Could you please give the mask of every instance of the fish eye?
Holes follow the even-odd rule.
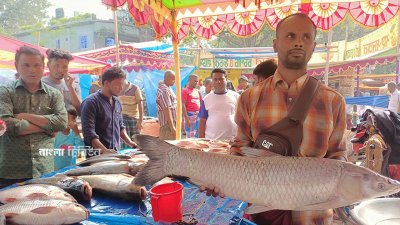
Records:
[[[377,186],[378,190],[384,190],[385,188],[385,184],[383,183],[378,183]]]

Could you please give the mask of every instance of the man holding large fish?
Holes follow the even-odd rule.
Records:
[[[278,67],[274,75],[257,87],[241,95],[235,120],[239,127],[237,135],[231,149],[232,154],[241,154],[240,148],[246,146],[254,146],[254,143],[264,130],[276,123],[286,116],[290,107],[294,102],[307,78],[307,64],[313,53],[315,46],[316,28],[312,20],[305,14],[294,14],[282,20],[277,26],[276,37],[273,44],[274,50],[278,56]],[[313,100],[303,125],[303,138],[299,147],[298,156],[307,157],[318,157],[345,160],[346,155],[344,149],[340,149],[339,145],[345,129],[345,103],[343,97],[338,93],[325,85],[321,85],[318,94]],[[274,218],[285,217],[292,220],[292,224],[332,224],[332,210],[314,211],[281,211],[277,210],[250,216],[257,223],[274,223]],[[253,97],[260,90],[264,97],[259,99]],[[253,114],[246,112],[252,112],[256,110]]]
[[[317,85],[308,112],[305,116],[300,131],[291,135],[301,137],[295,148],[295,154],[283,154],[291,157],[286,157],[260,149],[272,147],[261,139],[261,146],[257,145],[265,130],[285,118],[304,86],[310,83],[307,73],[307,66],[315,47],[316,26],[306,14],[292,14],[278,23],[274,49],[278,54],[279,63],[276,74],[242,94],[235,119],[239,129],[229,155],[210,153],[176,147],[153,137],[140,135],[135,137],[135,141],[149,158],[148,164],[136,175],[135,184],[140,185],[152,184],[167,176],[175,176],[186,177],[203,188],[207,187],[207,194],[226,196],[248,202],[252,204],[246,211],[251,216],[251,220],[258,224],[290,225],[332,224],[333,209],[353,204],[362,200],[389,195],[400,191],[400,183],[378,174],[368,169],[346,162],[346,151],[339,147],[345,128],[345,103],[342,96],[325,85]],[[248,157],[251,155],[265,157]]]

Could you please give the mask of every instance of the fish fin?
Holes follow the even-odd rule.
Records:
[[[48,197],[48,195],[43,193],[33,193],[31,194],[25,197],[27,197],[27,198],[32,200],[34,199],[38,199]]]
[[[245,209],[245,213],[248,214],[254,214],[263,212],[267,211],[274,210],[274,208],[268,206],[260,205],[262,206],[258,205],[253,205],[249,206],[249,207]]]
[[[139,186],[144,186],[149,184],[153,184],[167,176],[164,171],[164,166],[168,156],[168,152],[172,149],[177,147],[159,139],[159,138],[147,135],[135,135],[134,140],[139,146],[142,152],[144,152],[149,159],[149,160],[146,164],[143,169],[138,172],[135,179],[135,184]]]
[[[20,215],[17,213],[7,213],[3,215],[6,217],[6,220],[11,219],[15,216]]]
[[[39,214],[48,214],[52,211],[58,208],[53,206],[49,206],[47,207],[41,207],[31,210],[32,213]]]
[[[9,203],[13,202],[17,200],[16,198],[8,197],[10,198],[5,198],[3,202],[5,203]]]
[[[312,211],[316,210],[331,209],[332,207],[332,201],[328,201],[330,202],[323,202],[312,204],[307,205],[300,207],[302,208],[294,209],[297,211],[308,211],[312,210]]]
[[[240,150],[243,155],[249,157],[272,157],[281,156],[281,155],[268,151],[261,149],[254,148],[250,147],[241,147]]]

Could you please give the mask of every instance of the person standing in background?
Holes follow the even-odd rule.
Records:
[[[121,139],[129,146],[133,148],[137,147],[136,143],[131,140],[127,133],[123,124],[122,111],[122,106],[117,96],[121,93],[123,84],[126,78],[125,72],[118,67],[111,67],[105,71],[101,77],[102,79],[102,89],[88,96],[82,103],[82,115],[81,117],[84,140],[86,146],[91,146],[95,150],[86,152],[88,157],[98,154],[103,154],[116,153],[120,148],[120,143]]]
[[[205,97],[202,102],[199,115],[200,119],[199,130],[199,138],[204,138],[212,140],[231,140],[236,134],[237,126],[234,120],[237,102],[239,95],[237,92],[232,91],[227,88],[227,75],[225,70],[218,68],[213,70],[211,76],[213,80],[213,91],[207,95]]]
[[[133,84],[126,80],[125,80],[122,91],[121,96],[120,94],[119,99],[122,105],[123,122],[125,126],[126,131],[129,137],[131,137],[136,134],[139,134],[143,126],[143,100],[141,91],[139,87]],[[123,143],[121,148],[124,149],[130,147],[124,143]]]
[[[253,71],[254,76],[255,74],[254,85],[256,85],[260,83],[264,80],[271,76],[273,76],[277,68],[277,64],[275,60],[274,59],[270,59],[262,62],[257,65]]]
[[[388,90],[390,94],[389,105],[388,104],[388,109],[396,113],[400,113],[400,93],[396,88],[396,84],[393,82],[391,82],[387,84]]]
[[[158,118],[160,127],[159,138],[162,140],[176,140],[176,111],[177,105],[176,96],[174,92],[171,88],[175,82],[175,74],[172,70],[167,70],[164,74],[164,80],[159,82],[156,97],[156,101]]]
[[[202,96],[202,98],[203,98],[212,91],[212,79],[207,78],[206,80],[205,78],[204,85],[199,89],[201,90],[199,90]]]
[[[186,137],[189,138],[193,138],[198,137],[197,132],[199,121],[198,115],[200,108],[200,102],[202,101],[202,97],[198,89],[196,88],[198,83],[198,76],[192,73],[189,77],[187,87],[182,90],[182,113],[184,117]]]
[[[74,59],[71,54],[63,50],[59,49],[48,49],[46,53],[47,53],[48,61],[47,65],[49,69],[49,75],[41,79],[43,82],[61,91],[64,97],[65,106],[67,110],[73,107],[78,113],[80,116],[81,98],[81,92],[80,88],[78,84],[74,82],[74,78],[69,75],[68,71],[69,67],[69,62]]]
[[[35,178],[54,171],[54,163],[53,152],[49,152],[54,148],[54,137],[56,132],[66,129],[68,119],[62,94],[57,90],[41,81],[44,73],[44,56],[36,49],[27,46],[23,46],[16,51],[15,58],[15,65],[20,78],[5,85],[0,87],[0,119],[5,121],[7,128],[6,133],[0,137],[0,188],[28,179]]]

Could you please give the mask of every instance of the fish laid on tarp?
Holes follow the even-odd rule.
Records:
[[[88,158],[91,159],[107,158],[111,157],[123,159],[127,159],[131,158],[131,156],[123,154],[102,154],[100,155],[95,156]]]
[[[120,161],[118,160],[126,161],[126,159],[122,159],[115,157],[102,157],[100,158],[96,158],[94,159],[90,158],[85,160],[81,162],[76,164],[76,166],[82,166],[80,167],[90,166],[96,163],[108,161]]]
[[[73,224],[78,223],[85,220],[89,217],[89,211],[84,207],[80,204],[68,201],[58,200],[34,200],[30,201],[19,201],[0,206],[0,215],[5,216],[6,218],[7,224],[34,225],[41,225],[46,224],[50,225]]]
[[[67,201],[76,202],[76,200],[69,194],[60,188],[52,185],[42,184],[29,184],[31,185],[20,186],[13,188],[1,191],[0,194],[0,203],[8,203],[17,201],[21,200],[48,199],[52,199],[63,200]]]
[[[60,174],[55,175],[55,176],[47,178],[40,178],[29,180],[19,184],[19,185],[34,184],[47,184],[56,186],[62,189],[73,196],[78,202],[86,202],[91,200],[92,196],[92,189],[88,182],[82,179],[80,179],[76,177],[69,177],[65,175],[61,174]]]
[[[208,187],[215,187],[229,197],[254,204],[246,211],[251,214],[275,209],[286,210],[320,210],[343,207],[364,200],[389,195],[400,191],[400,182],[385,177],[366,168],[342,161],[322,158],[300,157],[285,157],[277,155],[266,157],[248,157],[210,153],[180,148],[151,136],[135,135],[134,140],[150,159],[144,168],[136,175],[135,184],[140,185],[152,184],[165,177],[174,175],[188,177],[194,183]]]
[[[86,180],[92,186],[93,190],[101,192],[107,195],[113,196],[128,200],[144,200],[147,195],[146,189],[144,187],[135,185],[133,181],[135,177],[127,174],[105,174],[103,175],[95,175],[79,176],[79,178]]]
[[[120,162],[113,163],[109,163],[101,165],[94,165],[86,167],[77,168],[66,171],[64,174],[70,176],[90,175],[101,174],[115,174],[124,173],[132,175],[134,175],[143,167],[143,163],[138,163],[126,161],[123,163],[118,163]]]

